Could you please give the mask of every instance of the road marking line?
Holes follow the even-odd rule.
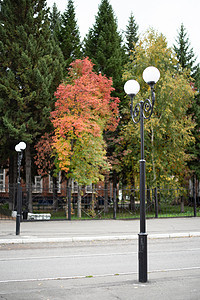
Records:
[[[136,255],[139,253],[135,251],[136,252],[132,252],[114,253],[104,253],[82,254],[78,254],[72,255],[74,254],[68,255],[57,256],[59,255],[52,256],[48,256],[42,257],[43,256],[37,257],[20,257],[4,258],[0,258],[0,263],[1,261],[5,261],[30,260],[40,260],[45,259],[43,260],[54,259],[73,258],[93,257],[106,256],[119,256],[132,255]],[[176,253],[182,252],[186,252],[191,251],[189,252],[195,251],[199,251],[200,249],[200,248],[193,248],[189,249],[183,249],[169,250],[165,252],[169,253],[173,253],[178,252]],[[156,254],[160,253],[163,254],[163,251],[150,251],[150,254]]]

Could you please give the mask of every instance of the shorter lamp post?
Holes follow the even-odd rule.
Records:
[[[18,169],[17,186],[17,208],[16,225],[16,235],[19,235],[20,233],[20,222],[21,218],[22,202],[22,197],[21,180],[20,173],[21,163],[23,155],[23,150],[27,149],[26,148],[26,144],[23,142],[21,142],[15,146],[15,149],[18,154],[18,159],[17,163]]]
[[[140,89],[140,86],[138,82],[134,80],[129,80],[125,83],[124,88],[125,92],[129,95],[131,99],[131,103],[130,107],[131,115],[133,122],[136,123],[140,122],[141,149],[140,172],[140,229],[138,246],[139,246],[138,256],[139,262],[139,282],[147,282],[147,239],[146,226],[145,203],[145,170],[144,147],[144,119],[150,119],[152,114],[155,100],[154,87],[155,83],[160,79],[160,73],[158,69],[152,66],[150,66],[144,70],[143,74],[143,78],[146,83],[151,87],[151,97],[152,103],[148,98],[136,104],[133,111],[133,99]]]

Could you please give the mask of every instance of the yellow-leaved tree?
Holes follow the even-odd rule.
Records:
[[[144,122],[145,140],[145,152],[147,185],[154,187],[162,182],[173,181],[177,184],[182,184],[183,179],[187,171],[187,162],[190,158],[186,151],[188,144],[193,143],[193,137],[191,131],[195,125],[191,117],[186,114],[187,110],[191,105],[194,95],[191,82],[193,82],[189,75],[184,70],[177,70],[177,62],[172,49],[168,48],[166,40],[164,36],[155,32],[151,28],[140,41],[135,50],[134,56],[127,65],[123,77],[124,81],[134,79],[138,81],[141,89],[134,99],[135,104],[150,97],[150,87],[143,81],[142,74],[145,68],[149,66],[154,66],[158,68],[161,74],[160,79],[155,86],[155,90],[156,100],[152,117]],[[116,164],[117,172],[122,171],[131,185],[134,181],[139,182],[140,137],[140,125],[133,123],[130,116],[130,121],[121,128],[115,154],[118,159],[118,164]]]

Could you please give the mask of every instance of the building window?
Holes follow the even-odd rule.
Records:
[[[33,186],[33,192],[36,193],[42,193],[43,182],[41,176],[35,176],[35,182]]]
[[[61,191],[61,182],[60,184],[61,180],[61,172],[59,172],[57,178],[57,192],[60,193]],[[52,193],[53,193],[53,177],[49,175],[49,192]]]
[[[189,179],[189,196],[192,197],[193,195],[193,183],[191,179]]]
[[[0,192],[5,192],[5,169],[0,168]]]
[[[74,179],[72,179],[72,193],[78,193],[78,182],[74,181]]]
[[[86,193],[92,193],[92,184],[88,185],[86,187]]]

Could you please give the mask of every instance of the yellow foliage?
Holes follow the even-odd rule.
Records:
[[[186,168],[186,163],[190,158],[186,151],[188,145],[195,142],[191,132],[195,125],[191,117],[186,114],[190,106],[194,95],[191,85],[192,80],[187,71],[178,71],[176,67],[177,63],[172,49],[167,47],[166,38],[161,34],[157,33],[151,28],[144,36],[136,47],[135,55],[126,66],[123,77],[124,81],[130,79],[134,79],[139,82],[141,89],[134,99],[134,104],[150,97],[150,91],[148,86],[142,78],[142,74],[145,68],[151,65],[159,69],[161,76],[159,81],[155,86],[156,99],[153,114],[150,120],[145,120],[144,126],[145,128],[145,155],[147,163],[148,175],[148,180],[158,180],[158,178],[169,178],[172,174],[180,178],[184,176]],[[140,124],[134,125],[131,119],[120,134],[124,137],[124,144],[128,144],[132,151],[130,155],[123,160],[128,166],[134,160],[138,165],[138,161],[140,154],[140,148],[135,146],[140,142]]]

